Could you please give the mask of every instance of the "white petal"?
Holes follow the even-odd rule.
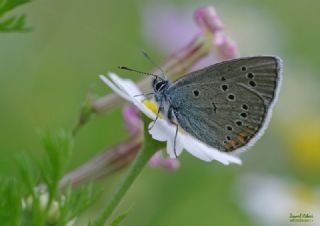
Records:
[[[133,98],[133,102],[135,106],[147,116],[151,119],[154,120],[156,119],[156,114],[147,107],[141,102]]]
[[[176,130],[175,126],[171,125],[166,121],[162,119],[158,119],[155,124],[151,123],[150,123],[149,127],[152,126],[152,127],[149,131],[149,132],[154,139],[161,141],[167,141],[167,151],[170,157],[172,158],[176,158],[176,154],[178,157],[181,153],[183,149],[183,143],[179,132],[178,134],[176,138],[175,139],[175,134]],[[175,144],[173,143],[176,142]]]
[[[172,159],[181,154],[183,148],[196,157],[200,159],[205,161],[209,161],[216,160],[226,165],[230,163],[234,163],[241,164],[241,160],[235,156],[222,152],[210,147],[202,142],[196,139],[189,135],[178,132],[178,135],[176,139],[176,143],[174,146],[175,132],[175,127],[166,121],[162,119],[158,119],[155,124],[149,132],[154,139],[161,141],[167,141],[167,152]]]
[[[141,92],[133,81],[128,79],[123,79],[119,77],[114,73],[110,72],[109,75],[109,76],[115,84],[117,84],[121,89],[126,91],[128,95],[132,97],[132,98],[136,96],[136,95],[140,95],[142,94]],[[136,98],[139,100],[141,100],[142,96],[140,96]]]
[[[234,156],[230,154],[224,153],[207,145],[200,141],[188,135],[184,134],[185,138],[184,139],[184,146],[187,151],[197,157],[203,160],[208,161],[216,160],[226,165],[230,163],[232,163],[241,164],[241,160],[237,157]]]
[[[151,122],[148,127],[149,129],[152,125],[152,127],[149,131],[153,139],[160,141],[166,141],[168,137],[166,132],[168,128],[168,127],[163,124],[165,123],[163,123],[158,119],[156,123],[154,125],[154,122]]]
[[[156,114],[154,113],[141,102],[143,99],[143,97],[141,96],[135,96],[137,95],[141,95],[141,91],[138,88],[135,83],[130,80],[126,79],[122,79],[119,77],[114,73],[110,72],[109,75],[109,76],[112,80],[121,90],[125,90],[127,95],[129,96],[131,102],[141,111],[146,115],[153,120],[155,120],[156,116]],[[108,82],[107,84],[110,86],[110,85]],[[112,89],[114,88],[112,87],[111,87]]]
[[[171,158],[175,158],[180,155],[183,149],[183,143],[180,136],[179,137],[179,133],[177,137],[175,137],[175,134],[172,134],[172,136],[170,136],[167,142],[167,151],[170,157]],[[176,142],[175,140],[176,138]]]
[[[120,89],[113,83],[107,78],[103,75],[101,75],[99,76],[102,81],[106,84],[115,92],[120,96],[130,102],[132,102],[131,97],[128,96],[126,92]]]
[[[194,139],[193,139],[189,136],[182,135],[184,136],[183,140],[184,144],[184,147],[189,153],[198,158],[205,161],[210,161],[212,160],[208,154],[199,146],[198,147],[198,142],[194,142]]]

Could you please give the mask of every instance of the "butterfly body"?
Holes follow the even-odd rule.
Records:
[[[184,76],[172,83],[167,80],[156,78],[153,81],[152,85],[155,92],[155,98],[158,104],[160,112],[172,123],[176,124],[189,134],[201,141],[214,148],[224,152],[232,152],[244,150],[250,146],[261,136],[267,125],[271,116],[272,108],[280,88],[281,78],[281,61],[279,58],[270,56],[260,56],[256,57],[241,58],[222,62],[188,74]]]

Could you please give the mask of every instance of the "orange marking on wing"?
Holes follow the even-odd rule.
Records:
[[[230,140],[229,142],[224,145],[224,146],[226,149],[226,150],[230,151],[234,150],[236,146],[245,142],[245,141],[248,137],[248,133],[244,132],[240,132],[235,138],[235,139]]]
[[[245,132],[240,132],[237,137],[240,142],[243,143],[244,143],[248,136],[249,135]]]
[[[229,142],[233,148],[234,147],[238,144],[237,143],[235,140],[230,140]]]
[[[226,150],[230,150],[231,148],[230,144],[228,143],[224,145],[224,146]]]
[[[234,149],[237,144],[238,143],[234,140],[231,140],[226,144],[223,146],[227,149],[225,150],[232,151]]]

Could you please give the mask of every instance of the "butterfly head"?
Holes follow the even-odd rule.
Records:
[[[152,80],[152,86],[156,94],[157,93],[162,93],[167,89],[169,85],[169,81],[161,78],[159,77],[157,77]]]

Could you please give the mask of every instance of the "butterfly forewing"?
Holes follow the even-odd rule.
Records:
[[[278,59],[274,57],[252,57],[250,58],[244,58],[223,62],[186,75],[174,83],[167,91],[167,95],[173,112],[179,125],[187,132],[205,143],[219,150],[227,152],[234,151],[246,146],[253,141],[266,125],[267,118],[271,111],[273,101],[279,88],[280,78],[280,63]]]

